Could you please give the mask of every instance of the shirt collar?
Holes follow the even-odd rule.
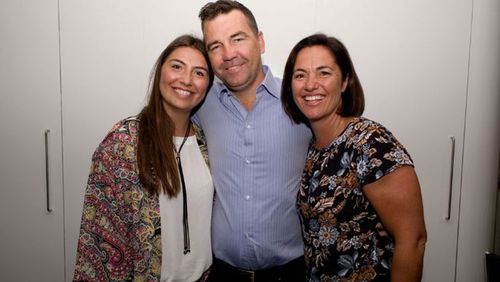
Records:
[[[265,75],[264,79],[261,84],[257,87],[256,92],[258,93],[262,92],[266,92],[275,98],[279,99],[280,95],[281,87],[280,82],[282,81],[276,79],[273,75],[270,69],[267,65],[263,65],[263,70]],[[213,89],[220,99],[224,94],[228,94],[232,92],[221,82],[219,82],[214,85]]]

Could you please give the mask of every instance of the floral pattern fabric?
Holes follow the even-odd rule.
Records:
[[[413,162],[405,149],[385,127],[371,120],[361,117],[351,121],[342,134],[335,139],[326,147],[320,150],[310,146],[298,194],[297,203],[302,222],[308,281],[389,281],[391,261],[393,252],[393,239],[386,231],[374,209],[363,193],[363,187],[402,166],[407,165],[413,166]]]
[[[85,195],[77,253],[74,281],[160,281],[162,250],[161,243],[160,209],[157,195],[148,193],[142,186],[140,182],[136,158],[139,120],[134,116],[116,123],[108,134],[98,147],[93,156]],[[201,152],[208,164],[206,145],[201,130],[195,127]]]

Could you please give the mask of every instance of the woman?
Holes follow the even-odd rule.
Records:
[[[206,279],[212,260],[210,241],[210,226],[213,186],[208,168],[206,148],[200,130],[191,123],[190,117],[203,101],[213,81],[214,76],[202,41],[189,35],[184,35],[177,38],[167,46],[158,59],[153,72],[148,103],[137,116],[122,120],[113,127],[94,153],[85,196],[74,277],[74,281],[192,281]]]
[[[282,88],[282,101],[284,109],[295,123],[304,123],[310,127],[314,136],[311,142],[297,198],[302,223],[308,281],[420,281],[426,237],[420,189],[410,156],[389,130],[377,123],[361,116],[364,109],[363,91],[346,48],[338,39],[321,34],[315,34],[301,40],[292,50],[285,67]]]

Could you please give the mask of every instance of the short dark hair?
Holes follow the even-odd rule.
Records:
[[[245,6],[237,1],[225,0],[219,0],[214,2],[210,2],[204,5],[201,9],[199,13],[199,17],[201,21],[202,29],[203,31],[203,26],[206,21],[212,20],[219,15],[223,14],[227,14],[233,10],[238,10],[242,12],[245,16],[252,31],[256,34],[259,32],[258,28],[257,23],[254,16],[250,10]]]
[[[363,90],[346,47],[336,38],[321,33],[317,33],[301,39],[293,48],[290,53],[285,66],[281,89],[282,103],[284,110],[291,119],[297,123],[304,123],[310,127],[309,121],[299,109],[294,100],[291,86],[293,73],[297,57],[299,52],[306,47],[319,46],[323,46],[327,48],[335,60],[341,71],[342,76],[342,80],[348,79],[346,90],[341,95],[341,106],[337,113],[344,117],[351,116],[361,116],[364,110],[364,97]]]

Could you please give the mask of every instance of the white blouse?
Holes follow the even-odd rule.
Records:
[[[197,143],[196,136],[189,136],[186,141],[181,151],[180,155],[186,187],[190,244],[190,253],[184,255],[183,250],[184,245],[183,224],[183,197],[181,189],[177,196],[169,199],[167,195],[162,193],[159,198],[161,221],[162,262],[161,267],[161,281],[194,281],[200,278],[203,272],[207,270],[212,263],[211,234],[211,219],[214,189],[211,176]],[[178,151],[184,137],[174,137],[174,143]]]

